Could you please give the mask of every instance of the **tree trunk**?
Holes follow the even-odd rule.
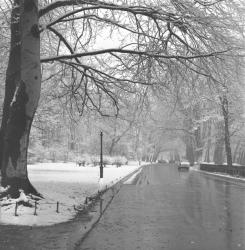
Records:
[[[210,147],[208,143],[207,148],[205,152],[204,162],[210,162]]]
[[[211,134],[212,126],[209,120],[206,125],[207,126],[206,131],[208,132],[204,134],[203,138],[207,138],[206,142],[204,142],[205,147],[203,151],[204,153],[205,151],[204,158],[204,162],[210,162],[210,157],[211,141]]]
[[[158,159],[160,153],[160,149],[156,147],[154,152],[153,155],[153,160],[155,163]]]
[[[193,122],[191,118],[186,114],[186,115],[183,122],[183,126],[186,130],[188,132],[185,132],[183,138],[183,142],[184,142],[186,147],[185,152],[185,157],[188,162],[189,160],[190,165],[193,166],[194,164],[195,159],[194,146],[194,138],[193,133],[192,135],[190,131],[193,129]]]
[[[243,153],[242,148],[239,148],[238,158],[237,159],[236,163],[241,164],[243,163],[241,163],[242,161],[242,155]]]
[[[215,146],[214,151],[213,160],[215,164],[219,164],[219,165],[223,164],[223,158],[224,144],[224,140],[223,136],[224,126],[222,122],[218,122],[216,126],[217,134],[215,140]]]
[[[6,76],[5,95],[3,113],[3,117],[1,127],[0,139],[1,147],[1,171],[2,177],[1,184],[4,186],[10,185],[10,193],[14,198],[19,195],[19,189],[23,189],[25,193],[37,193],[29,181],[27,171],[27,154],[31,125],[37,108],[40,95],[41,83],[40,54],[40,41],[38,27],[38,0],[15,0],[13,6],[12,12],[11,33],[11,45],[9,57],[9,62]]]
[[[243,165],[244,167],[245,163],[245,152],[243,150],[241,161],[241,165]]]
[[[237,157],[239,150],[240,145],[240,141],[238,141],[235,148],[233,155],[233,162],[238,163],[237,161]]]
[[[223,138],[217,138],[215,143],[215,147],[214,152],[213,160],[215,164],[219,164],[219,165],[223,164],[223,150],[224,142]]]
[[[174,161],[177,162],[178,162],[182,160],[179,158],[181,158],[179,153],[176,149],[174,152]]]
[[[195,160],[197,162],[201,160],[203,148],[203,142],[201,136],[201,129],[200,124],[197,124],[197,126],[194,131],[194,136],[195,144],[192,146],[194,146]],[[200,108],[198,104],[196,104],[193,109],[194,117],[195,121],[199,121],[201,117],[200,116],[201,113]]]
[[[3,115],[1,124],[0,135],[0,168],[2,169],[3,146],[3,140],[7,125],[7,123],[9,115],[9,108],[11,101],[13,98],[17,82],[20,81],[20,71],[19,67],[20,63],[20,41],[21,39],[19,29],[19,23],[17,22],[19,14],[19,10],[18,5],[15,7],[17,8],[13,8],[11,16],[11,40],[9,58],[8,66],[6,74],[5,93],[3,109]],[[18,1],[15,1],[15,4],[19,4],[18,3]]]
[[[108,153],[109,153],[110,156],[113,156],[114,152],[115,144],[116,146],[117,140],[114,138],[112,138],[111,144],[110,144]]]
[[[195,159],[194,158],[194,152],[193,145],[190,143],[192,142],[186,144],[186,158],[189,162],[191,167],[192,165],[193,167]]]
[[[228,105],[228,101],[226,96],[223,96],[223,98],[221,98],[221,102],[222,112],[224,120],[224,134],[225,148],[226,152],[227,164],[228,167],[232,167],[232,155],[230,141],[229,124],[229,114]]]

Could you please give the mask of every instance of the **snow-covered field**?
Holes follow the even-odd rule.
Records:
[[[104,177],[101,182],[99,178],[99,167],[93,167],[89,166],[85,167],[79,167],[74,163],[42,163],[28,166],[29,179],[35,188],[46,198],[38,202],[37,216],[34,215],[34,208],[19,206],[17,212],[19,216],[15,216],[15,201],[11,206],[1,207],[0,205],[0,224],[33,225],[49,225],[66,221],[73,218],[75,216],[76,212],[75,208],[84,203],[87,196],[90,196],[103,189],[107,186],[110,186],[117,182],[140,167],[136,162],[129,162],[129,164],[118,168],[114,166],[107,166],[104,170]],[[59,202],[59,213],[56,212],[57,206],[57,202]]]

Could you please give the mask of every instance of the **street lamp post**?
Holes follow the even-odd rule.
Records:
[[[100,150],[101,148],[100,153],[100,178],[103,178],[103,132],[101,132],[100,135],[100,139],[101,145]]]

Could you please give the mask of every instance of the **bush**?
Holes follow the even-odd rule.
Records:
[[[126,158],[127,157],[119,156],[111,156],[113,157],[106,155],[104,155],[103,158],[103,163],[104,167],[107,165],[117,165],[115,166],[120,167],[122,165],[126,165],[128,162]],[[100,164],[100,156],[92,155],[94,156],[90,156],[90,162],[95,166],[101,165]]]
[[[32,164],[45,162],[76,162],[77,165],[82,166],[93,164],[93,166],[97,166],[100,165],[100,156],[98,155],[93,155],[85,154],[79,155],[74,152],[69,151],[65,148],[61,146],[61,148],[59,145],[51,147],[45,147],[40,144],[37,144],[29,150],[28,155],[28,164]],[[128,163],[126,157],[122,156],[112,156],[104,155],[103,158],[103,163],[104,167],[107,165],[115,165],[119,167]]]
[[[89,155],[85,154],[83,154],[83,155],[75,157],[76,161],[76,162],[80,167],[80,165],[84,166],[92,163],[91,158]]]
[[[35,146],[28,150],[28,164],[42,163],[53,162],[61,162],[74,161],[75,158],[76,160],[76,155],[74,152],[70,152],[65,148],[61,146],[58,145],[50,147],[45,147],[40,144],[36,144]]]
[[[104,156],[103,159],[103,164],[106,165],[112,165],[113,163],[113,158],[109,156]]]
[[[79,163],[84,166],[84,165],[93,164],[93,166],[97,166],[100,165],[100,156],[96,155],[90,155],[84,154],[84,155],[76,157],[76,163],[79,164]],[[111,157],[107,156],[103,156],[103,164],[106,165],[110,165],[112,164],[112,160]]]
[[[99,165],[100,161],[100,157],[98,156],[91,156],[91,162],[93,163],[94,167],[98,165]]]
[[[127,164],[127,160],[126,157],[122,156],[117,156],[113,157],[113,165],[117,165],[115,166],[120,167],[123,165],[126,165]]]

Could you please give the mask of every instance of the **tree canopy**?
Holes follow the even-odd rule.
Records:
[[[112,128],[113,133],[109,133],[112,137],[111,148],[125,135],[134,134],[134,151],[143,151],[138,146],[141,138],[145,135],[151,152],[155,153],[161,145],[152,143],[156,137],[149,135],[159,124],[152,113],[159,114],[155,104],[164,105],[163,114],[168,114],[172,107],[181,118],[181,127],[174,127],[193,135],[191,136],[181,135],[187,146],[193,147],[193,136],[197,138],[200,131],[195,128],[210,110],[215,113],[207,97],[211,94],[211,103],[220,100],[235,103],[234,99],[241,82],[240,76],[244,50],[243,27],[244,2],[239,0],[203,0],[149,0],[100,1],[94,0],[16,0],[10,1],[2,0],[0,20],[3,25],[1,29],[5,31],[2,35],[0,53],[5,56],[9,51],[9,62],[0,64],[2,80],[6,66],[8,64],[5,79],[5,94],[0,93],[0,97],[5,95],[0,133],[0,164],[4,181],[4,185],[18,183],[11,193],[16,195],[16,189],[26,183],[15,179],[27,180],[27,151],[29,143],[29,134],[35,114],[34,127],[43,131],[48,127],[52,133],[52,126],[47,126],[47,122],[54,113],[55,115],[51,121],[58,128],[57,136],[61,134],[61,127],[57,123],[57,119],[73,120],[77,114],[87,117],[96,112],[103,116],[112,117],[113,121],[104,119],[100,127]],[[68,133],[74,143],[74,125],[67,121]],[[216,106],[224,107],[225,102],[219,102]],[[39,138],[47,138],[48,134],[43,133]],[[124,128],[119,129],[117,124],[120,121]],[[23,190],[30,190],[29,182]],[[44,112],[48,115],[48,119],[44,118]],[[144,129],[144,121],[148,130]],[[198,142],[197,147],[202,145]]]

